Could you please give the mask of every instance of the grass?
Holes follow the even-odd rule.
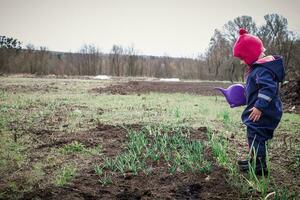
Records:
[[[296,150],[295,157],[295,163],[297,167],[300,167],[300,148]]]
[[[255,169],[256,163],[256,155],[254,152],[254,162],[249,163],[250,169],[246,175],[240,173],[236,165],[232,163],[237,161],[234,158],[230,156],[230,150],[228,147],[228,142],[225,140],[223,135],[216,136],[213,132],[209,131],[208,133],[209,139],[209,143],[212,148],[213,154],[219,164],[225,168],[229,171],[228,175],[228,179],[229,183],[240,190],[241,194],[252,194],[253,190],[259,193],[259,199],[267,199],[271,198],[278,199],[294,199],[299,194],[293,191],[289,191],[286,187],[282,188],[276,184],[274,179],[270,175],[271,167],[271,163],[269,160],[269,154],[268,150],[266,160],[268,173],[261,176],[256,175]],[[250,155],[247,156],[250,157]]]
[[[96,174],[100,177],[102,176],[104,172],[102,167],[99,167],[97,164],[95,167],[94,165],[94,170]]]
[[[208,173],[211,169],[211,163],[204,159],[204,146],[200,141],[190,140],[188,137],[189,131],[186,127],[178,126],[171,126],[167,125],[161,126],[148,126],[142,127],[141,131],[128,130],[128,141],[125,147],[126,151],[118,155],[114,159],[104,158],[103,166],[98,166],[94,167],[95,173],[99,176],[101,181],[106,176],[105,171],[117,172],[126,176],[126,173],[132,173],[136,176],[139,172],[143,172],[147,175],[149,175],[149,169],[158,164],[164,164],[171,174],[178,172],[178,171],[185,172],[193,171],[192,172]]]
[[[75,154],[92,155],[101,155],[102,148],[100,144],[94,147],[88,148],[83,144],[77,141],[72,141],[74,142],[69,143],[58,149],[59,152],[63,154]]]
[[[252,192],[250,191],[249,190],[249,186],[245,180],[244,177],[239,171],[236,164],[236,157],[231,156],[230,153],[231,148],[229,148],[229,144],[224,135],[226,135],[226,132],[221,132],[220,135],[216,135],[212,128],[209,128],[208,131],[209,145],[211,146],[213,155],[218,163],[218,164],[224,168],[228,170],[227,182],[233,187],[238,189],[242,195],[246,195]],[[233,153],[236,155],[236,152]]]
[[[100,183],[104,186],[104,185],[108,185],[112,183],[112,178],[111,174],[104,174],[104,176],[100,179],[99,180]]]
[[[24,153],[27,147],[27,145],[23,143],[21,142],[23,141],[14,142],[12,138],[10,138],[8,134],[4,133],[0,134],[0,174],[1,176],[7,173],[11,173],[20,169],[26,162],[26,157],[25,153]]]
[[[60,152],[63,153],[67,154],[70,153],[82,153],[87,151],[86,147],[81,143],[77,141],[73,141],[72,143],[64,145],[61,149],[60,147]]]
[[[111,173],[108,173],[104,171],[104,168],[97,165],[95,165],[94,168],[94,170],[97,176],[99,176],[99,183],[101,183],[104,187],[104,185],[108,185],[112,183],[112,177]],[[106,167],[108,167],[107,165]]]
[[[230,117],[230,113],[226,110],[223,110],[219,115],[219,117],[223,123],[223,124],[228,126],[229,125],[231,121]]]
[[[15,93],[0,91],[0,170],[2,181],[9,181],[13,172],[23,173],[24,179],[29,179],[25,176],[42,177],[43,169],[50,166],[61,167],[60,172],[53,177],[55,184],[59,182],[63,185],[71,181],[77,171],[69,167],[63,167],[64,162],[70,154],[89,154],[100,156],[104,163],[98,168],[104,171],[95,172],[99,177],[100,184],[109,184],[113,179],[113,173],[144,173],[151,176],[151,164],[165,164],[169,173],[196,171],[204,173],[209,172],[211,164],[202,157],[204,148],[207,144],[196,141],[190,141],[188,133],[183,127],[195,127],[208,126],[210,139],[209,144],[212,148],[213,154],[220,165],[227,169],[229,173],[228,181],[242,192],[250,194],[249,185],[237,170],[235,163],[237,159],[236,155],[243,150],[237,144],[243,144],[245,139],[245,128],[241,123],[240,116],[243,108],[230,109],[223,98],[209,97],[184,94],[161,94],[155,93],[136,95],[96,95],[86,92],[92,88],[107,85],[109,81],[51,79],[0,78],[7,85],[17,84],[31,87],[38,83],[43,86],[51,85],[58,86],[57,90],[46,92],[35,90],[28,92],[19,91]],[[128,141],[125,145],[127,150],[114,158],[104,157],[101,153],[101,147],[89,148],[78,141],[59,147],[60,154],[54,154],[58,150],[53,148],[53,152],[44,159],[39,167],[34,168],[33,173],[26,175],[24,171],[30,160],[29,156],[34,145],[35,131],[48,130],[71,134],[96,127],[97,123],[114,124],[145,124],[146,126],[139,132],[128,130]],[[300,159],[299,137],[300,129],[300,115],[285,113],[269,147],[269,152],[271,163],[271,171],[275,170],[288,175],[299,171]],[[276,191],[277,198],[292,198],[298,195],[297,190],[297,180],[290,177],[294,182],[290,184],[291,179],[279,180],[275,175],[270,177],[269,191]],[[284,155],[286,159],[292,163],[288,168],[282,165],[280,158],[274,159],[276,155]],[[156,127],[146,124],[160,124]],[[176,134],[164,134],[172,131]],[[282,185],[276,185],[279,181]]]
[[[227,165],[229,161],[227,151],[227,142],[222,138],[216,138],[215,135],[212,135],[212,137],[210,141],[210,146],[211,144],[213,154],[216,158],[218,162],[221,166],[225,166]]]
[[[58,173],[55,179],[54,184],[58,186],[63,186],[70,182],[74,177],[76,174],[76,168],[74,166],[68,165],[70,166],[66,166],[61,169]]]
[[[253,152],[253,161],[248,163],[249,165],[248,178],[245,177],[246,182],[253,188],[254,188],[259,192],[261,193],[261,198],[264,199],[268,196],[268,194],[270,187],[270,167],[271,163],[269,161],[268,150],[266,153],[266,157],[267,171],[268,171],[266,175],[262,169],[262,175],[260,176],[259,177],[256,173],[256,168],[257,162],[261,162],[257,159],[257,155],[252,143],[250,150],[250,152]]]

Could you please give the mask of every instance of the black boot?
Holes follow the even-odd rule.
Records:
[[[268,173],[268,171],[265,157],[257,157],[255,165],[255,171],[256,175],[262,176],[262,175],[266,176]],[[250,171],[249,170],[250,168],[248,161],[247,164],[243,165],[238,165],[240,166],[240,170],[244,172]],[[253,161],[249,163],[252,167],[254,165]]]
[[[248,160],[238,160],[238,164],[239,166],[244,165],[248,165],[249,160],[251,163],[252,161],[252,159]]]

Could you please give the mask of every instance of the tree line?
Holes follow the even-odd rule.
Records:
[[[184,79],[209,79],[206,65],[204,60],[200,59],[182,58],[174,58],[167,56],[152,56],[138,55],[137,51],[133,46],[127,47],[123,47],[119,45],[113,45],[110,53],[106,54],[102,53],[94,44],[85,44],[79,51],[74,53],[56,52],[50,51],[45,47],[35,47],[32,45],[27,45],[25,49],[13,48],[0,48],[0,74],[27,73],[41,75],[53,74],[58,75],[77,75],[79,76],[88,75],[92,76],[102,74],[116,76],[136,76],[159,77],[178,77]],[[0,41],[4,36],[0,36]]]
[[[118,45],[113,45],[110,52],[105,54],[93,44],[89,44],[83,45],[78,52],[56,52],[50,51],[45,47],[35,47],[29,43],[23,50],[21,47],[21,42],[16,39],[4,36],[0,36],[0,74],[21,73],[28,73],[40,75],[54,74],[59,75],[97,75],[102,74],[116,76],[133,76],[164,77],[169,78],[174,77],[185,79],[220,80],[243,81],[244,77],[244,66],[240,65],[239,61],[232,56],[232,47],[237,37],[239,28],[245,28],[250,33],[259,36],[262,40],[266,49],[266,54],[270,54],[283,55],[288,80],[300,76],[300,41],[296,34],[288,30],[288,23],[286,18],[277,14],[269,14],[264,16],[265,24],[258,27],[251,16],[240,16],[226,23],[221,30],[216,29],[210,41],[209,46],[205,54],[201,55],[196,58],[175,58],[167,56],[148,56],[140,55],[133,46],[125,47]]]
[[[232,48],[238,36],[238,31],[240,28],[244,28],[250,33],[259,37],[262,41],[266,50],[265,55],[279,55],[283,56],[287,79],[292,79],[300,76],[300,61],[299,57],[300,53],[300,41],[296,34],[288,30],[288,22],[286,18],[277,14],[269,14],[264,16],[265,23],[258,27],[251,16],[242,16],[238,17],[233,20],[228,22],[223,26],[223,30],[216,29],[210,42],[209,47],[206,53],[206,58],[207,64],[210,70],[209,72],[214,74],[215,79],[237,80],[242,79],[243,81],[244,66],[238,63],[240,61],[233,57],[232,52]]]

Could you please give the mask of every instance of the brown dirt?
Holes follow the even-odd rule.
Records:
[[[47,167],[43,168],[47,176],[32,190],[24,194],[22,199],[125,199],[240,199],[239,193],[228,185],[226,181],[226,171],[222,168],[218,167],[212,159],[211,151],[206,149],[205,157],[213,163],[213,169],[210,174],[194,173],[191,172],[187,173],[177,172],[173,175],[167,174],[167,168],[162,164],[152,165],[152,173],[148,176],[141,172],[137,176],[127,172],[125,177],[119,174],[113,174],[112,179],[113,183],[107,186],[102,186],[99,182],[99,178],[95,173],[93,169],[93,165],[102,163],[101,156],[93,156],[88,158],[75,155],[68,156],[64,162],[72,161],[76,163],[77,173],[72,182],[62,187],[55,186],[50,181],[46,182],[53,174],[55,170],[60,168],[59,166]],[[38,134],[34,134],[36,143],[33,146],[30,154],[30,165],[50,153],[53,148],[60,147],[73,141],[77,141],[83,144],[87,147],[93,147],[99,144],[103,145],[103,154],[112,158],[124,150],[123,146],[126,141],[126,130],[120,126],[116,126],[99,124],[96,128],[87,131],[67,134],[56,132],[43,131]],[[192,129],[190,132],[191,139],[203,140],[207,140],[206,129],[204,126],[197,129]],[[24,180],[18,177],[14,180],[19,184],[24,184]],[[135,129],[140,129],[142,125],[125,125]],[[8,196],[14,191],[0,189],[0,192],[5,191]]]
[[[298,78],[298,79],[290,81],[287,83],[283,84],[280,93],[281,91],[281,97],[285,107],[285,110],[289,112],[292,112],[300,114],[300,78]]]
[[[57,92],[59,88],[56,86],[54,86],[54,83],[50,84],[42,84],[24,85],[9,85],[1,84],[0,82],[0,90],[7,92],[10,92],[15,94],[17,93],[34,92]]]
[[[231,83],[211,82],[169,82],[149,81],[128,81],[130,82],[119,84],[114,84],[104,88],[102,87],[92,89],[92,92],[103,94],[102,93],[118,94],[122,95],[133,94],[131,93],[137,94],[153,92],[170,93],[185,93],[201,95],[209,96],[214,95],[220,95],[220,93],[215,90],[214,87],[228,87]]]
[[[227,88],[231,83],[213,82],[170,82],[148,81],[130,81],[125,83],[117,84],[113,84],[107,87],[100,87],[92,89],[91,92],[100,94],[104,93],[125,95],[132,94],[139,94],[152,92],[171,93],[186,93],[191,94],[209,96],[216,95],[220,95],[222,94],[214,89],[216,87],[220,87]],[[284,110],[287,112],[291,112],[295,113],[300,114],[300,79],[296,80],[290,81],[282,86],[281,91],[281,96],[284,106]]]
[[[108,186],[103,186],[98,182],[98,178],[92,170],[84,172],[78,176],[69,185],[62,187],[51,187],[37,190],[33,193],[25,195],[27,196],[23,199],[30,199],[38,197],[42,199],[125,199],[192,199],[240,199],[237,192],[228,186],[225,180],[224,174],[227,172],[219,167],[214,166],[213,171],[210,175],[195,173],[177,173],[173,175],[158,171],[154,171],[149,177],[143,174],[139,174],[135,176],[129,174],[124,177],[122,176],[117,176],[112,179],[113,183]]]
[[[55,147],[60,147],[66,144],[72,143],[73,141],[77,141],[83,144],[87,148],[91,147],[95,147],[100,144],[102,145],[103,149],[103,153],[109,156],[113,156],[120,152],[124,143],[126,139],[126,134],[124,129],[118,126],[107,125],[99,124],[96,128],[86,131],[75,133],[64,133],[56,132],[58,133],[52,132],[51,134],[47,134],[47,131],[45,131],[46,135],[42,134],[37,135],[38,143],[36,146],[35,150],[45,149]],[[138,125],[131,125],[131,127],[140,126]]]

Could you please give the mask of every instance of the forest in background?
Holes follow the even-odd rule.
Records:
[[[238,35],[239,28],[245,28],[250,33],[256,35],[261,38],[266,49],[266,54],[279,55],[283,55],[286,72],[286,80],[290,80],[300,76],[300,40],[298,35],[288,29],[288,20],[283,16],[276,14],[269,14],[264,16],[265,22],[262,26],[257,26],[255,22],[251,16],[240,16],[226,23],[222,28],[222,30],[216,29],[210,41],[207,51],[196,58],[177,58],[166,56],[152,56],[140,55],[134,46],[126,47],[118,45],[114,45],[109,53],[103,53],[95,44],[86,44],[77,52],[57,52],[51,51],[46,47],[39,47],[29,44],[22,48],[22,43],[14,38],[4,36],[0,36],[0,74],[27,73],[41,75],[53,74],[58,75],[94,75],[131,76],[163,77],[168,78],[174,77],[184,79],[219,80],[240,81],[244,81],[244,68],[237,59],[232,56],[232,47]]]

